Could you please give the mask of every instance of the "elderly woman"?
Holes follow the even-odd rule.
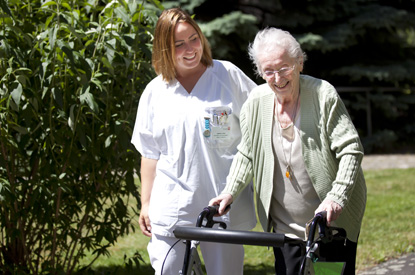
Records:
[[[357,243],[366,202],[366,187],[361,165],[363,150],[358,134],[335,88],[326,81],[301,74],[306,57],[296,39],[287,32],[276,28],[269,28],[259,32],[249,49],[250,56],[256,66],[257,73],[268,83],[259,86],[252,91],[241,112],[242,141],[238,147],[238,152],[233,161],[225,190],[217,197],[210,201],[211,205],[220,205],[219,213],[223,215],[226,206],[234,200],[254,177],[257,200],[257,211],[263,229],[296,237],[305,240],[305,225],[317,212],[327,211],[327,224],[345,228],[348,238],[344,248],[344,242],[321,247],[321,252],[331,256],[327,258],[334,261],[346,257],[345,274],[354,274]],[[276,274],[298,274],[305,249],[302,244],[274,248]]]

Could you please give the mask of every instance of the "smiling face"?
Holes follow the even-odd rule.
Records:
[[[196,30],[189,24],[185,22],[177,23],[174,34],[175,58],[175,68],[178,75],[184,75],[197,69],[201,66],[203,66],[201,62],[200,63],[203,53],[203,49],[202,45],[201,40]]]
[[[297,59],[290,57],[288,53],[285,49],[279,47],[275,47],[272,51],[268,51],[261,54],[258,59],[262,73],[263,77],[274,92],[278,95],[285,96],[289,96],[294,94],[298,92],[299,86],[299,79],[300,73],[302,69],[302,64],[298,64],[296,61]],[[267,76],[263,73],[266,71],[276,71],[287,68],[291,68],[295,65],[294,69],[288,74],[283,76],[278,73],[276,73],[270,76]]]

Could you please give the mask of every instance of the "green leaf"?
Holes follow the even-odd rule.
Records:
[[[71,11],[72,9],[70,5],[68,3],[62,2],[61,4],[63,8],[64,6],[67,10]]]
[[[164,7],[163,6],[159,0],[150,0],[150,2],[154,4],[158,9],[163,10],[164,10]]]
[[[27,134],[28,132],[27,128],[23,127],[19,125],[13,124],[12,127],[13,129],[21,134]]]
[[[106,67],[108,68],[111,75],[114,75],[114,68],[107,58],[103,56],[101,59],[102,62],[105,66]]]
[[[120,6],[114,9],[115,14],[125,23],[128,24],[132,23],[131,22],[131,18],[124,7]]]
[[[119,3],[115,0],[113,0],[107,4],[102,11],[102,14],[109,11],[110,12],[112,12],[113,8],[113,6],[115,6]]]
[[[48,28],[50,23],[54,18],[56,14],[54,12],[52,15],[48,17],[45,23],[45,28],[47,29]]]
[[[63,106],[63,98],[62,93],[59,87],[55,87],[51,89],[52,94],[54,99],[61,109]]]
[[[21,97],[23,90],[22,85],[18,82],[17,81],[14,83],[17,83],[17,87],[11,92],[11,96],[13,100],[16,104],[18,107],[20,104]]]
[[[102,92],[102,82],[97,78],[93,77],[91,80],[91,82],[95,84],[97,88],[99,88]]]
[[[111,135],[107,137],[105,141],[105,148],[106,148],[110,147],[112,140],[113,135]]]
[[[68,124],[72,131],[74,132],[75,130],[75,120],[74,109],[76,106],[77,105],[72,105],[70,108],[70,114],[68,120]]]
[[[55,43],[57,35],[58,28],[55,26],[53,26],[50,30],[49,28],[48,36],[51,49],[55,47]]]
[[[96,113],[98,113],[98,105],[95,100],[93,94],[89,93],[90,87],[88,86],[83,94],[80,95],[80,100],[82,104],[87,104],[91,110],[92,110]]]
[[[40,7],[43,8],[54,5],[57,6],[57,3],[54,1],[48,1],[46,2]]]
[[[76,66],[73,54],[73,50],[70,45],[70,44],[62,40],[58,40],[57,43],[58,47],[64,52],[69,59],[73,66],[76,67]]]

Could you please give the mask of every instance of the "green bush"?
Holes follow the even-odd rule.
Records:
[[[23,0],[6,1],[0,0],[0,130],[0,270],[6,273],[71,273],[87,250],[92,251],[96,257],[107,254],[107,248],[116,242],[118,237],[133,230],[132,221],[140,206],[129,202],[140,198],[132,175],[138,167],[138,156],[130,142],[139,96],[144,87],[154,75],[150,62],[152,33],[161,8],[159,1],[133,1],[59,0],[55,1]],[[127,211],[130,206],[133,211]]]

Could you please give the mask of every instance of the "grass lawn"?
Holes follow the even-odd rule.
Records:
[[[362,270],[400,255],[414,251],[415,239],[415,220],[413,214],[415,207],[415,169],[395,169],[365,172],[368,191],[367,206],[360,236],[357,254],[357,269]],[[131,257],[138,251],[144,260],[135,269],[133,274],[144,275],[153,273],[149,261],[146,246],[149,239],[142,235],[137,226],[137,231],[120,239],[115,246],[110,248],[111,257],[102,257],[95,262],[92,267],[96,274],[132,274],[124,266],[124,256]],[[273,250],[265,247],[245,246],[245,261],[244,274],[273,274]],[[87,256],[82,263],[86,264],[93,257]],[[255,231],[261,231],[260,227],[256,226]]]
[[[414,252],[415,238],[415,221],[414,217],[415,201],[415,169],[393,169],[365,173],[368,191],[367,207],[364,218],[358,247],[357,264],[359,269],[363,269],[410,252]]]

